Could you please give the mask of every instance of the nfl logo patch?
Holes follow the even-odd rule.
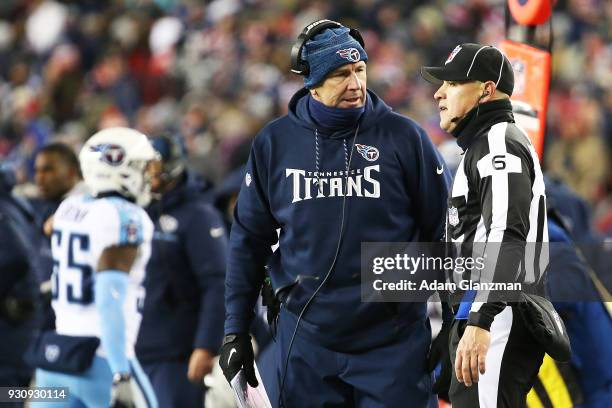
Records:
[[[445,65],[451,62],[459,52],[462,49],[460,45],[457,45],[449,55],[446,61],[445,60]]]
[[[453,206],[454,207],[449,208],[448,213],[448,221],[451,226],[455,227],[459,222],[459,217],[457,208]]]

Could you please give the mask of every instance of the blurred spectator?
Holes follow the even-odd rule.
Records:
[[[17,166],[18,183],[32,178],[33,157],[38,148],[62,135],[66,124],[78,122],[85,128],[69,142],[77,148],[85,135],[111,125],[131,125],[155,132],[180,130],[185,138],[190,166],[217,182],[245,161],[241,152],[264,122],[285,113],[289,98],[301,85],[289,71],[288,48],[302,25],[325,15],[361,27],[372,58],[368,68],[370,85],[397,111],[409,115],[424,125],[436,144],[445,141],[437,124],[437,113],[428,98],[432,91],[418,81],[417,68],[427,61],[442,60],[450,46],[458,42],[498,43],[504,36],[504,7],[500,0],[448,1],[412,0],[400,3],[377,0],[339,0],[332,3],[316,0],[276,2],[220,0],[209,2],[166,0],[146,1],[120,0],[112,2],[53,0],[13,0],[0,6],[0,55],[7,64],[0,68],[0,155]],[[548,168],[597,209],[595,223],[608,232],[611,226],[609,153],[612,145],[612,114],[610,25],[612,6],[603,0],[570,0],[556,3],[553,15],[554,43],[549,113]]]
[[[601,112],[597,100],[588,95],[565,95],[560,101],[559,118],[552,127],[558,137],[552,140],[545,159],[549,174],[557,177],[563,181],[583,198],[592,203],[603,198],[604,186],[609,169],[609,157],[605,142],[601,136],[602,124]]]

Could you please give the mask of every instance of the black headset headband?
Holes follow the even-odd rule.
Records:
[[[328,28],[339,28],[344,26],[338,22],[327,19],[323,19],[314,22],[306,26],[298,37],[291,50],[291,71],[296,74],[305,76],[309,74],[310,71],[308,63],[301,56],[303,47],[306,42],[314,37],[321,32]],[[358,30],[349,27],[350,31],[349,34],[364,48],[364,41]]]

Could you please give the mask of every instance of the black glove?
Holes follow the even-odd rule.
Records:
[[[113,382],[111,390],[111,397],[110,408],[133,408],[135,407],[131,385],[131,376],[128,374],[115,374],[113,378]]]
[[[450,329],[451,325],[450,323],[443,323],[442,327],[438,335],[432,344],[428,358],[428,371],[431,372],[435,369],[438,363],[441,362],[441,369],[440,374],[433,385],[432,390],[433,393],[448,401],[448,394],[450,386],[452,371],[452,367],[450,359],[449,346]]]
[[[13,324],[20,324],[30,319],[34,314],[36,306],[33,300],[28,298],[20,298],[12,296],[6,296],[4,300],[0,302],[0,315]]]
[[[244,372],[248,383],[251,387],[258,387],[258,382],[256,378],[254,366],[254,355],[250,335],[243,333],[237,334],[229,334],[224,337],[220,352],[219,361],[220,366],[227,381],[231,383],[231,381],[240,370],[244,368]]]
[[[279,314],[280,310],[280,302],[277,298],[275,294],[269,277],[266,277],[262,286],[261,294],[262,296],[262,305],[267,307],[267,311],[266,315],[268,324],[272,327],[274,333],[278,314]]]

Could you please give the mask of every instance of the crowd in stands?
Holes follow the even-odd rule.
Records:
[[[404,1],[364,0],[313,1],[305,0],[147,0],[5,0],[0,3],[0,117],[0,159],[17,170],[21,193],[32,194],[33,158],[41,146],[60,140],[78,148],[98,129],[115,125],[132,126],[151,136],[167,131],[181,135],[187,148],[191,167],[216,184],[246,161],[250,143],[263,124],[285,111],[291,95],[302,86],[302,79],[289,71],[289,50],[295,38],[305,25],[319,18],[331,18],[361,30],[368,48],[368,85],[396,110],[412,117],[425,128],[436,145],[449,138],[438,126],[438,111],[432,98],[433,88],[419,77],[419,66],[439,64],[453,46],[464,41],[496,44],[506,37],[504,0],[408,0]],[[544,165],[547,174],[564,182],[591,205],[595,227],[601,233],[612,237],[612,68],[612,45],[610,41],[612,3],[604,0],[558,0],[552,18],[553,62]]]

